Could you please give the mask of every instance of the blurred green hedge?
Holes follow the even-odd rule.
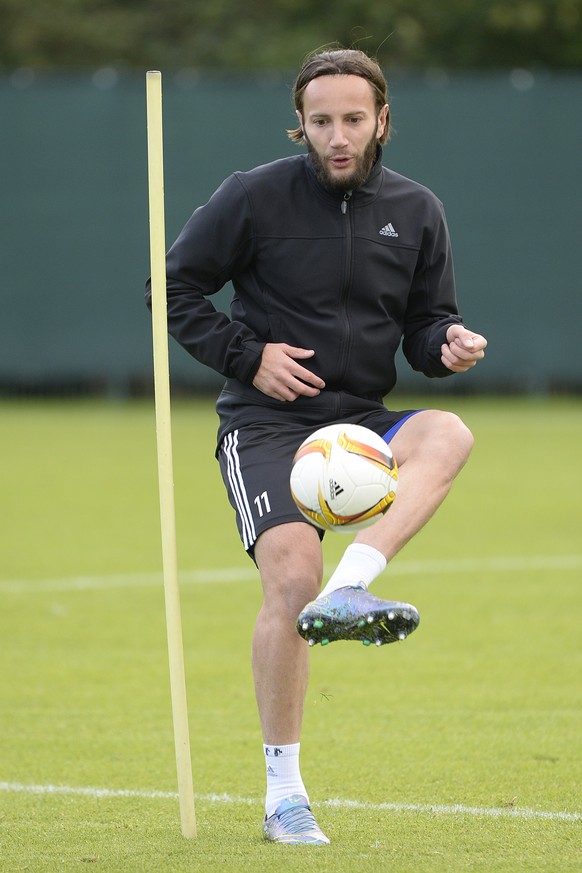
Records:
[[[564,70],[582,68],[582,0],[384,0],[337,0],[332,4],[299,0],[105,0],[0,0],[0,69],[11,70],[24,67],[48,71],[109,66],[124,69],[205,69],[244,73],[259,70],[295,70],[306,53],[332,42],[361,47],[390,69],[450,69],[551,68]]]

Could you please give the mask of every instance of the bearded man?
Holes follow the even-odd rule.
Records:
[[[483,358],[487,340],[465,327],[458,313],[450,243],[442,204],[430,190],[382,166],[382,145],[389,141],[390,121],[386,81],[378,63],[359,50],[342,49],[315,53],[305,61],[296,79],[293,94],[298,126],[287,133],[293,141],[307,146],[307,152],[230,176],[206,204],[195,211],[167,255],[168,324],[171,335],[195,358],[222,374],[227,380],[217,402],[219,425],[216,452],[243,546],[258,567],[264,597],[254,630],[252,663],[267,775],[263,837],[277,843],[323,845],[329,841],[314,818],[298,762],[304,699],[307,690],[310,644],[347,640],[381,645],[406,638],[418,625],[418,611],[406,602],[378,599],[367,588],[439,507],[472,450],[472,434],[454,413],[432,409],[394,411],[383,402],[396,383],[394,357],[401,342],[410,366],[432,378],[465,372]],[[305,520],[290,497],[289,476],[294,453],[305,438],[323,425],[348,421],[371,428],[389,444],[399,467],[398,495],[390,511],[373,525],[358,533],[323,589],[322,532]],[[234,288],[230,316],[215,310],[210,298],[230,280]]]

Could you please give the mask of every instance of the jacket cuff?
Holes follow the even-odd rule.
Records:
[[[454,374],[454,373],[441,362],[441,348],[442,344],[446,343],[446,335],[449,327],[454,324],[463,324],[462,318],[458,316],[450,316],[446,321],[440,324],[432,339],[431,346],[432,353],[429,357],[433,360],[429,371],[425,371],[428,376],[434,378],[443,378]]]
[[[261,364],[262,358],[262,353],[266,343],[257,341],[246,341],[243,346],[243,353],[241,370],[237,377],[241,382],[248,385],[252,385],[255,376]]]

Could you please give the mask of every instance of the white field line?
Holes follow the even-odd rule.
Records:
[[[500,818],[505,817],[531,820],[535,819],[572,822],[582,820],[582,813],[561,811],[546,811],[514,806],[502,807],[476,807],[459,804],[449,805],[422,803],[422,804],[387,802],[375,803],[337,798],[314,803],[313,805],[333,809],[348,809],[369,810],[375,812],[408,812],[430,814],[442,814]],[[114,789],[49,785],[29,785],[18,783],[0,782],[0,792],[15,792],[39,795],[55,795],[59,794],[107,798],[177,799],[179,795],[175,792],[137,790],[133,789]],[[196,800],[206,802],[239,805],[258,805],[263,802],[258,798],[245,798],[224,794],[197,795]]]
[[[535,556],[499,556],[478,558],[428,561],[416,561],[396,560],[390,567],[390,576],[454,574],[513,572],[533,572],[541,570],[582,570],[582,554]],[[64,591],[101,590],[137,587],[154,587],[162,584],[162,573],[132,573],[126,574],[80,576],[33,580],[17,579],[0,581],[0,593],[7,594],[11,593],[18,594]],[[249,562],[247,566],[188,570],[180,572],[181,585],[234,583],[258,579],[258,572]],[[333,566],[326,566],[326,572],[332,573]]]

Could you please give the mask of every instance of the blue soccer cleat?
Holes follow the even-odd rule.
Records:
[[[299,795],[294,795],[281,801],[273,815],[265,818],[263,825],[263,839],[273,842],[293,845],[298,844],[325,845],[331,842],[320,829],[312,813],[306,797]]]
[[[337,589],[327,596],[316,599],[306,605],[297,620],[296,626],[299,634],[312,645],[318,643],[324,645],[337,640],[349,640],[360,641],[367,646],[374,644],[378,646],[403,640],[416,629],[419,623],[419,614],[415,607],[406,603],[383,600],[371,594],[365,588],[348,586]]]

